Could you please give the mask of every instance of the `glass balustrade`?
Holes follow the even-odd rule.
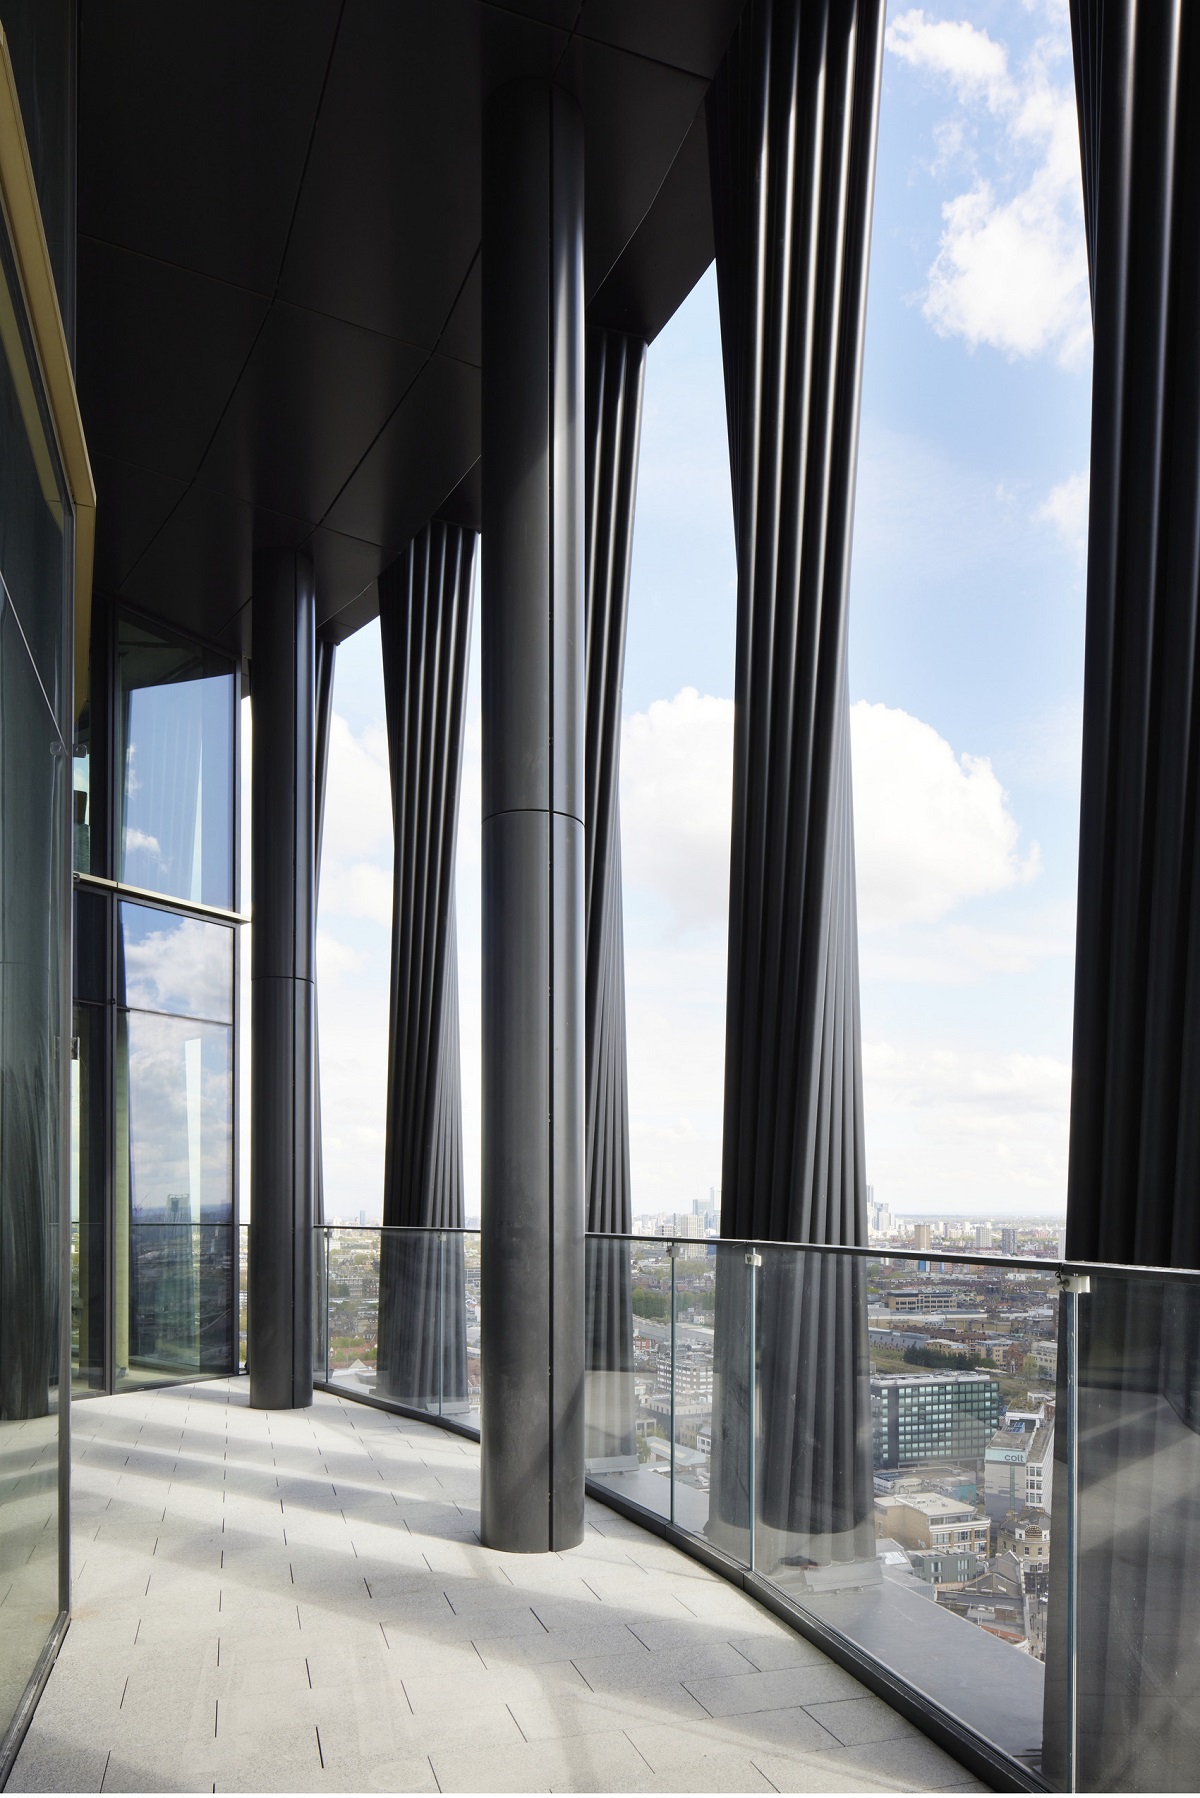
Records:
[[[1200,1760],[1200,1633],[1200,1276],[1101,1268],[1067,1273],[1054,1261],[594,1235],[587,1240],[585,1451],[590,1492],[654,1523],[784,1609],[799,1628],[961,1726],[1052,1790],[1191,1790]],[[481,1400],[478,1233],[335,1226],[318,1230],[316,1277],[318,1379],[338,1391],[477,1430]]]
[[[481,1388],[480,1317],[480,1240],[478,1232],[340,1225],[319,1227],[314,1257],[316,1376],[329,1388],[478,1429]]]

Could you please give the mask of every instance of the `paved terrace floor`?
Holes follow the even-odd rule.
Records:
[[[955,1761],[751,1599],[649,1533],[589,1500],[585,1543],[562,1556],[521,1557],[488,1551],[478,1541],[478,1446],[435,1428],[321,1394],[308,1412],[251,1411],[246,1381],[237,1379],[87,1401],[74,1406],[74,1620],[11,1777],[8,1790],[596,1791],[751,1792],[984,1790]]]

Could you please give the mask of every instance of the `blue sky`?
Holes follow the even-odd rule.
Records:
[[[996,1215],[1063,1211],[1069,1065],[1091,350],[1066,4],[996,0],[990,4],[890,8],[873,241],[851,603],[851,676],[869,1178],[895,1208]],[[650,350],[628,634],[622,779],[634,1194],[637,1213],[682,1208],[719,1186],[735,574],[715,283],[711,270]],[[319,954],[329,1205],[333,1214],[378,1216],[382,1176],[390,845],[378,632],[373,626],[340,649]],[[477,655],[473,663],[458,877],[468,1209],[478,1209],[479,731]]]

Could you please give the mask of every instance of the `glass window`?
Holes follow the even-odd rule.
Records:
[[[229,908],[233,903],[233,839],[234,679],[231,664],[219,655],[127,616],[119,620],[116,722],[120,800],[116,875],[123,882],[193,902]]]
[[[61,676],[66,576],[65,511],[61,473],[33,372],[36,365],[22,315],[11,297],[20,290],[0,233],[0,420],[0,573],[52,711],[57,718],[62,702]]]
[[[117,1013],[116,1148],[117,1381],[126,1385],[227,1368],[232,1350],[232,1028],[135,1010]]]
[[[140,1009],[208,1019],[222,1023],[232,1023],[233,931],[228,927],[128,902],[120,903],[120,938],[118,949],[117,1003]]]
[[[105,1274],[104,1210],[107,1145],[104,1069],[107,1009],[101,1005],[81,1004],[75,1007],[75,1033],[79,1051],[72,1063],[71,1162],[72,1375],[79,1390],[102,1389],[105,1381]]]
[[[71,74],[76,20],[73,0],[5,0],[4,24],[55,282],[70,344],[74,263],[74,98]]]
[[[72,777],[73,866],[81,873],[91,872],[90,744],[87,736],[81,732],[73,746]]]
[[[66,840],[62,744],[19,625],[0,585],[0,1121],[0,1532],[0,1734],[6,1728],[59,1612],[58,1557],[59,1162],[58,1121],[62,896],[66,872],[60,847]],[[62,604],[61,586],[48,593],[47,604]]]

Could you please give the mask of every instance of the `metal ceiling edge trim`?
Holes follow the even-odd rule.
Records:
[[[0,195],[68,490],[74,511],[74,668],[76,717],[87,691],[93,563],[94,559],[96,492],[69,354],[7,40],[0,25]]]

